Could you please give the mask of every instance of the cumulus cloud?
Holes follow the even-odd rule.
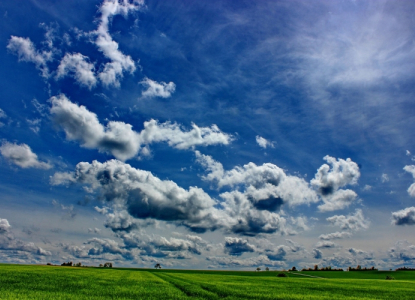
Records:
[[[359,166],[349,158],[345,160],[341,159],[335,160],[337,159],[327,155],[324,158],[329,164],[323,164],[318,170],[315,176],[311,181],[311,185],[315,187],[325,203],[318,207],[320,211],[330,211],[342,209],[350,205],[355,199],[357,195],[353,190],[339,190],[339,188],[349,185],[356,185],[360,175]]]
[[[104,226],[111,229],[113,232],[122,231],[128,232],[138,227],[137,222],[136,220],[129,215],[127,211],[115,211],[117,212],[107,214],[107,218],[105,223]]]
[[[224,251],[230,255],[237,256],[241,256],[243,253],[248,252],[254,252],[256,248],[252,245],[248,243],[248,241],[243,239],[231,237],[225,237],[225,240]]]
[[[360,259],[367,260],[372,260],[374,255],[373,254],[373,253],[358,249],[354,248],[349,248],[348,251],[351,255]]]
[[[49,71],[47,66],[47,62],[51,60],[52,53],[44,51],[40,52],[36,49],[32,42],[29,38],[25,38],[12,36],[8,43],[7,48],[10,52],[18,56],[19,61],[23,61],[30,62],[34,63],[38,69],[40,69],[42,76],[46,78],[49,77]]]
[[[89,88],[90,89],[95,86],[97,81],[95,77],[94,70],[94,64],[88,62],[88,58],[80,53],[76,53],[72,54],[66,53],[59,65],[57,71],[56,79],[59,79],[69,75],[75,78],[76,81],[81,85]]]
[[[221,163],[217,162],[210,156],[201,154],[199,151],[195,151],[196,159],[208,172],[201,179],[212,182],[220,188],[227,186],[233,189],[227,192],[221,193],[220,197],[224,200],[221,204],[227,214],[238,221],[230,230],[234,233],[249,235],[256,235],[259,233],[273,233],[275,232],[288,233],[286,226],[286,219],[276,213],[285,204],[292,206],[314,203],[319,201],[317,194],[315,192],[304,179],[294,176],[288,175],[280,168],[274,164],[268,163],[258,166],[252,162],[241,167],[236,167],[226,172]],[[292,219],[293,225],[300,229],[306,229],[305,219]]]
[[[265,149],[268,147],[274,148],[274,143],[269,141],[266,139],[258,135],[256,137],[256,141],[259,146]]]
[[[321,259],[323,256],[322,250],[321,252],[319,249],[313,249],[312,254],[313,258],[317,259]]]
[[[129,165],[116,160],[111,160],[104,163],[100,163],[95,161],[91,164],[86,162],[82,162],[77,165],[75,172],[71,174],[72,178],[71,181],[87,185],[93,190],[98,190],[101,199],[107,203],[124,207],[132,217],[139,219],[154,219],[166,221],[173,221],[179,224],[187,227],[194,231],[215,230],[223,219],[223,213],[213,207],[218,203],[201,189],[196,187],[190,187],[189,190],[185,190],[172,181],[166,180],[161,180],[151,174],[151,172],[135,169]],[[55,180],[56,173],[51,181],[54,184],[65,183]],[[57,173],[59,178],[63,178],[59,174]],[[129,227],[131,223],[127,223]]]
[[[349,232],[336,232],[328,234],[323,234],[318,237],[322,240],[326,240],[341,239],[348,238],[352,236],[353,235]]]
[[[15,143],[10,143],[6,141],[0,147],[0,152],[6,159],[22,168],[29,168],[48,169],[52,168],[52,165],[48,163],[39,161],[37,155],[33,153],[31,149],[28,145],[24,144],[19,145]]]
[[[121,15],[127,17],[129,13],[140,10],[145,1],[132,1],[132,2],[124,0],[121,1],[117,0],[105,0],[99,8],[101,15],[99,19],[99,24],[97,30],[92,33],[96,36],[94,43],[103,54],[103,55],[111,61],[106,63],[102,71],[97,75],[103,83],[108,86],[112,85],[116,86],[120,85],[119,81],[123,76],[123,72],[126,71],[132,73],[136,70],[135,64],[131,57],[122,53],[119,49],[118,43],[114,41],[109,33],[109,25],[113,17],[117,15]]]
[[[389,181],[389,177],[388,174],[384,173],[383,173],[381,177],[381,182],[384,183]]]
[[[346,216],[342,215],[337,215],[327,218],[326,220],[335,226],[339,226],[341,229],[357,231],[361,229],[367,229],[369,226],[370,222],[364,218],[363,211],[360,209],[356,209],[355,214]]]
[[[249,199],[257,209],[270,210],[277,210],[283,203],[287,203],[293,206],[297,205],[314,203],[319,201],[318,197],[305,180],[296,176],[286,175],[284,171],[274,164],[268,163],[258,166],[252,162],[247,164],[242,167],[236,167],[230,171],[225,171],[222,165],[208,156],[196,151],[196,156],[197,160],[209,173],[201,178],[205,180],[215,182],[219,188],[226,186],[235,187],[243,185],[245,188],[244,196]]]
[[[335,248],[339,246],[335,243],[330,241],[321,241],[316,244],[316,248],[320,248],[318,249],[325,248]]]
[[[188,149],[197,146],[205,146],[217,144],[222,144],[227,145],[233,140],[232,136],[222,132],[215,124],[210,127],[199,127],[193,123],[193,129],[189,131],[183,131],[180,125],[168,122],[163,123],[153,120],[144,123],[144,128],[140,133],[133,130],[131,125],[123,122],[110,121],[105,128],[98,120],[97,115],[87,110],[85,106],[80,106],[71,102],[64,94],[50,99],[52,106],[50,110],[53,121],[65,131],[67,140],[76,140],[84,147],[110,153],[119,159],[124,161],[133,157],[140,153],[148,153],[147,145],[156,142],[167,142],[169,146],[179,149]]]
[[[7,219],[0,219],[0,234],[2,234],[8,232],[9,232],[9,231],[11,227],[11,226],[8,221]]]
[[[406,261],[411,261],[415,260],[415,245],[410,244],[408,241],[404,240],[403,241],[399,241],[395,243],[394,247],[390,248],[389,253],[389,255],[392,259],[405,262]]]
[[[415,166],[413,165],[408,165],[404,167],[404,170],[409,173],[411,173],[415,180]],[[415,183],[413,183],[408,189],[407,191],[410,196],[415,197]]]
[[[156,97],[169,98],[175,91],[176,85],[172,82],[167,83],[163,82],[157,82],[152,80],[148,78],[143,79],[145,80],[139,82],[147,88],[146,90],[142,92],[142,96],[145,97]]]
[[[409,207],[402,210],[398,211],[392,213],[392,224],[395,225],[415,225],[415,207]]]
[[[31,242],[25,242],[19,239],[16,239],[14,235],[11,231],[11,226],[7,219],[0,219],[0,250],[21,251],[26,252],[37,255],[44,256],[50,256],[53,254],[49,251],[47,251]]]

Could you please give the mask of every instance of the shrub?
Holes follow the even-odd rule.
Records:
[[[386,276],[386,280],[395,280],[395,278],[391,276],[387,275],[389,276]]]
[[[287,274],[285,273],[279,273],[278,272],[277,277],[287,277]]]

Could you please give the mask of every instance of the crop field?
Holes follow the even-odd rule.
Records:
[[[381,272],[376,271],[356,272],[288,272],[288,277],[277,277],[278,272],[271,271],[267,272],[207,271],[173,270],[120,269],[44,266],[14,265],[0,264],[0,299],[414,299],[415,287],[415,271]],[[386,275],[393,276],[396,280],[385,280]],[[308,277],[303,275],[323,277],[319,278]]]

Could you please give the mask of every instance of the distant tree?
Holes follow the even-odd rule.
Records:
[[[269,271],[269,267],[265,267],[267,268],[264,270]]]
[[[259,272],[261,269],[260,267],[256,267],[258,268],[255,270]]]
[[[294,265],[291,270],[292,271],[297,271],[296,267]]]
[[[78,263],[73,266],[77,267],[81,267],[82,266],[81,262]]]
[[[158,262],[155,266],[156,269],[161,269],[161,266]]]
[[[103,264],[99,264],[99,267],[103,267]]]
[[[107,262],[104,264],[104,268],[112,268],[113,266],[111,262]]]
[[[315,265],[314,267],[314,271],[318,271],[318,265]]]
[[[358,265],[356,269],[357,270],[361,270],[362,269],[360,265]]]

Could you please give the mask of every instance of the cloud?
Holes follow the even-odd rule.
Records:
[[[88,233],[90,233],[99,234],[101,230],[97,228],[88,228]]]
[[[289,247],[284,245],[279,245],[281,246],[278,246],[274,249],[265,251],[265,255],[272,261],[283,261],[285,258],[287,254],[287,251],[289,251]]]
[[[353,248],[349,248],[348,251],[350,253],[355,257],[360,258],[358,259],[368,260],[372,260],[374,255],[370,252],[367,252],[363,250]]]
[[[117,212],[107,214],[107,219],[104,225],[106,228],[110,228],[113,232],[122,231],[128,232],[130,231],[138,228],[137,221],[129,215],[127,211],[115,211]]]
[[[63,219],[72,220],[76,217],[77,213],[74,210],[74,206],[72,205],[66,206],[62,204],[55,200],[52,200],[52,205],[57,208],[61,209],[63,213],[62,216]]]
[[[326,220],[335,226],[339,226],[341,229],[357,231],[361,229],[367,229],[369,226],[370,222],[365,219],[363,215],[363,213],[361,209],[356,209],[355,213],[352,215],[348,215],[347,217],[343,215],[337,215],[327,218]]]
[[[148,88],[146,90],[142,92],[142,96],[145,97],[156,97],[169,98],[175,91],[176,85],[172,82],[167,83],[163,82],[159,83],[148,78],[145,78],[144,80],[140,82],[143,85]]]
[[[318,207],[320,211],[331,211],[345,208],[353,202],[358,195],[352,190],[339,190],[339,188],[349,185],[356,185],[360,175],[359,166],[349,158],[345,160],[341,159],[335,160],[337,159],[327,155],[323,158],[331,165],[331,169],[328,164],[323,164],[318,170],[315,176],[311,181],[311,185],[315,187],[325,203]]]
[[[230,171],[225,171],[222,165],[208,156],[195,151],[197,160],[208,172],[202,179],[215,182],[219,188],[226,186],[234,187],[242,185],[246,188],[243,196],[250,200],[257,209],[276,211],[282,204],[286,203],[291,206],[314,203],[319,201],[318,197],[305,180],[296,176],[286,175],[284,171],[274,164],[268,163],[258,166],[252,162],[247,164],[242,167],[236,167]]]
[[[71,181],[86,185],[99,192],[99,196],[107,205],[111,204],[120,207],[124,207],[132,217],[139,219],[152,219],[176,222],[177,225],[182,225],[194,231],[215,230],[224,218],[224,213],[213,207],[218,203],[201,189],[196,187],[190,187],[188,191],[180,187],[172,181],[166,180],[162,181],[149,172],[133,168],[129,165],[116,160],[111,160],[104,163],[94,162],[90,163],[82,162],[77,165],[75,172],[71,174]],[[63,178],[57,172],[51,179],[51,184],[62,184],[55,177]],[[118,219],[114,216],[113,220]]]
[[[381,177],[381,182],[384,183],[389,181],[390,180],[388,174],[384,173],[383,173]]]
[[[399,241],[395,243],[394,247],[390,248],[389,253],[389,255],[392,259],[405,262],[408,261],[414,261],[415,259],[415,245],[410,244],[408,241],[404,240],[405,241]]]
[[[323,255],[322,251],[321,251],[317,249],[313,249],[312,254],[313,258],[317,259],[321,259],[323,256]]]
[[[29,168],[48,169],[53,168],[51,164],[39,161],[37,155],[33,153],[31,149],[28,145],[24,144],[17,145],[16,143],[10,143],[6,141],[0,147],[0,152],[6,159],[22,168]]]
[[[9,231],[11,227],[11,226],[8,221],[7,219],[0,219],[0,234],[2,234],[8,232],[9,232]]]
[[[323,234],[318,237],[322,240],[342,239],[347,238],[348,238],[352,236],[352,234],[348,232],[335,232],[333,233],[327,234]]]
[[[229,268],[230,267],[256,267],[260,266],[277,267],[285,267],[286,263],[282,261],[273,261],[269,259],[266,255],[259,255],[259,256],[243,259],[228,257],[217,257],[213,256],[207,257],[207,261],[212,262],[213,264]]]
[[[97,81],[95,77],[94,70],[94,64],[88,62],[88,58],[80,53],[76,53],[72,54],[66,53],[59,65],[57,71],[56,79],[60,79],[64,77],[69,75],[75,78],[76,81],[81,85],[89,88],[90,89],[96,85]]]
[[[406,172],[411,173],[415,180],[415,166],[413,165],[408,165],[403,168]],[[413,197],[415,197],[415,183],[413,183],[407,190],[409,195]]]
[[[52,53],[44,51],[42,52],[37,51],[35,47],[29,38],[25,38],[12,36],[8,43],[7,48],[10,52],[18,56],[19,61],[23,61],[30,62],[34,63],[38,69],[42,72],[42,76],[46,78],[49,77],[49,71],[47,66],[47,62],[51,60]]]
[[[7,219],[0,219],[0,250],[21,251],[31,253],[36,255],[45,256],[50,256],[53,254],[49,251],[47,251],[31,242],[27,243],[19,239],[16,239],[14,235],[11,231],[11,227]]]
[[[143,6],[144,2],[135,0],[136,1],[130,2],[125,0],[121,1],[115,0],[105,0],[99,8],[101,15],[99,19],[99,24],[97,30],[91,33],[97,37],[94,42],[97,47],[110,62],[106,63],[103,70],[97,75],[103,83],[108,86],[112,85],[119,86],[119,79],[123,77],[123,72],[126,71],[132,73],[136,70],[135,64],[131,57],[122,53],[118,48],[119,47],[118,43],[114,41],[109,33],[109,24],[113,16],[120,15],[127,17],[130,12],[138,11]]]
[[[322,249],[323,248],[335,248],[339,246],[335,243],[330,241],[321,241],[316,244],[316,248]]]
[[[268,147],[274,148],[274,143],[269,141],[266,139],[258,135],[256,137],[256,141],[259,146],[265,149]]]
[[[275,165],[268,163],[258,166],[252,162],[240,167],[225,171],[221,163],[217,162],[210,156],[202,154],[196,150],[196,161],[202,165],[208,172],[201,179],[212,182],[220,188],[228,186],[233,189],[218,195],[224,200],[221,204],[227,214],[238,222],[231,227],[231,232],[251,236],[261,233],[288,233],[286,226],[286,219],[275,213],[285,204],[293,206],[318,202],[319,200],[315,192],[304,179],[295,176],[287,175],[282,169]],[[304,220],[296,219],[292,219],[292,223],[300,229],[307,229]]]
[[[193,123],[193,129],[189,131],[183,131],[180,125],[168,122],[164,123],[159,123],[155,119],[144,123],[144,128],[140,133],[133,130],[131,125],[123,122],[109,121],[106,127],[100,124],[97,115],[87,110],[86,107],[75,104],[68,100],[64,94],[50,99],[52,106],[50,109],[53,121],[65,131],[67,140],[74,140],[80,142],[82,147],[88,148],[110,153],[120,160],[126,160],[136,156],[139,152],[146,153],[149,151],[146,145],[156,142],[167,142],[169,146],[179,149],[188,149],[197,146],[205,146],[219,144],[227,145],[233,140],[232,136],[222,132],[215,124],[210,127],[199,127]]]
[[[392,224],[395,225],[415,225],[415,207],[409,207],[402,210],[398,211],[392,213]]]
[[[252,245],[248,243],[248,241],[243,239],[231,237],[225,237],[225,240],[224,251],[230,255],[237,256],[241,256],[243,253],[248,252],[254,252],[256,248]]]

